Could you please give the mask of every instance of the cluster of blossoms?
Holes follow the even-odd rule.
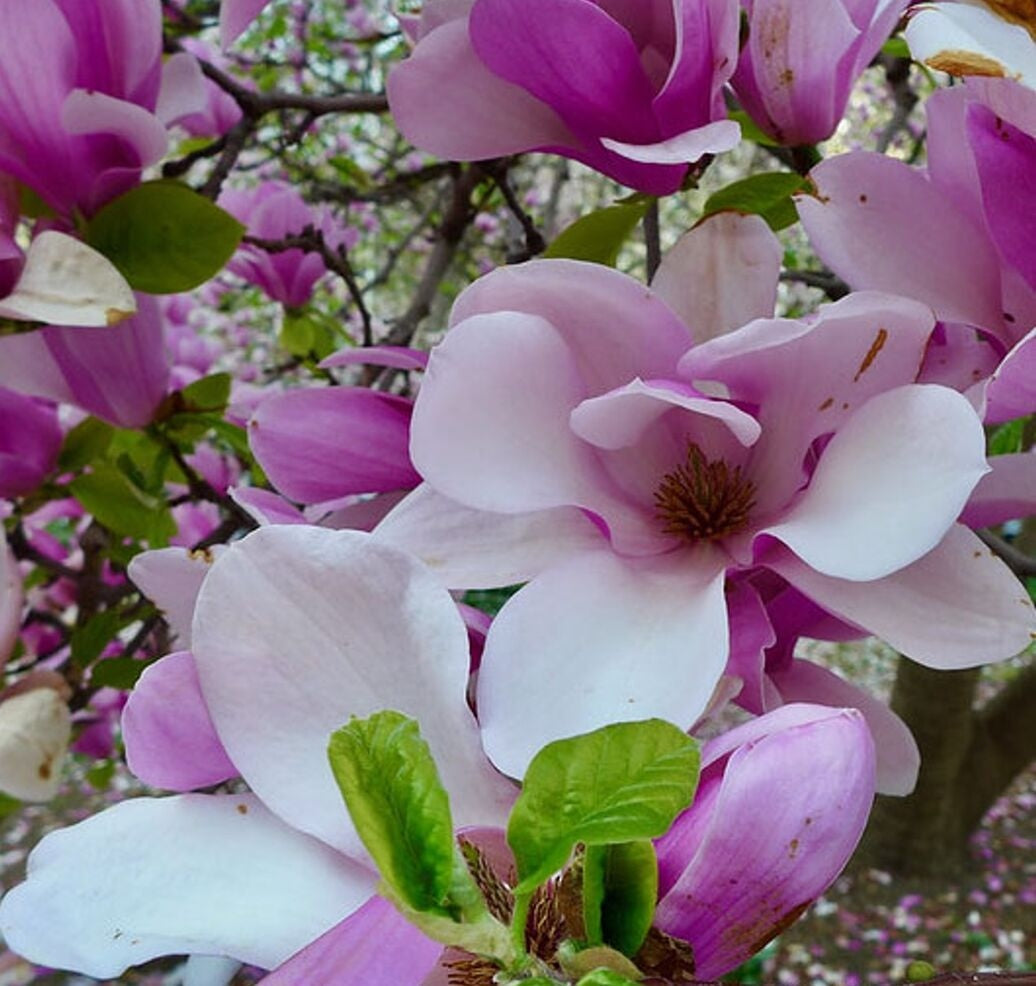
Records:
[[[98,484],[144,512],[168,494],[173,529],[137,540],[165,545],[96,562],[113,601],[138,590],[163,614],[168,632],[128,696],[96,688],[80,713],[79,748],[109,757],[117,716],[129,770],[169,796],[133,798],[42,840],[23,882],[0,901],[0,933],[28,961],[105,978],[162,955],[187,955],[190,983],[229,983],[242,962],[268,971],[267,985],[616,984],[722,976],[757,951],[831,885],[859,841],[875,793],[909,795],[918,777],[919,750],[905,723],[873,695],[795,653],[800,637],[842,642],[874,634],[923,666],[955,670],[1008,659],[1036,640],[1036,610],[1023,584],[975,531],[1036,514],[1036,454],[1024,450],[987,458],[986,430],[1036,410],[1036,96],[1025,4],[934,4],[915,12],[907,36],[921,61],[985,74],[929,98],[926,168],[862,150],[817,163],[795,197],[799,218],[819,257],[852,291],[802,318],[775,315],[784,248],[762,216],[727,210],[705,217],[666,253],[648,285],[599,263],[540,259],[498,268],[461,291],[432,353],[374,338],[323,357],[316,369],[419,379],[415,395],[367,386],[259,387],[238,381],[209,412],[207,376],[225,352],[194,328],[228,293],[211,285],[200,303],[106,259],[105,216],[142,185],[176,133],[212,137],[223,151],[262,97],[244,85],[217,86],[230,64],[195,40],[162,59],[162,4],[150,0],[0,0],[0,32],[23,40],[0,51],[0,319],[46,324],[0,338],[0,496],[11,501],[19,552],[0,551],[0,657],[20,646],[34,668],[0,694],[0,789],[25,800],[52,797],[70,736],[83,647],[21,624],[25,605],[55,613],[91,606],[71,579],[104,508]],[[799,164],[838,127],[854,83],[905,15],[908,0],[431,0],[399,21],[413,51],[387,77],[394,124],[418,149],[454,161],[480,161],[535,150],[568,156],[648,196],[672,194],[742,139],[727,102]],[[529,802],[550,758],[574,738],[592,746],[619,723],[675,733],[686,797],[642,829],[608,815],[605,791],[537,883],[528,873]],[[282,180],[207,191],[236,238],[218,265],[302,320],[329,265],[343,264],[362,236]],[[252,469],[203,443],[185,450],[171,435],[187,413],[246,442]],[[439,773],[428,783],[412,743],[380,751],[373,737],[385,709],[416,724]],[[113,457],[80,475],[68,431],[89,416],[103,427]],[[265,0],[222,0],[221,41],[228,48],[266,6]],[[629,777],[631,813],[660,797],[647,776],[673,764],[661,754]],[[604,851],[637,870],[639,883],[592,887]],[[457,601],[465,591],[514,588],[495,618]],[[428,833],[441,788],[447,792],[445,877]],[[26,558],[51,566],[60,580],[22,588]],[[70,493],[27,511],[21,501],[48,482]],[[588,792],[572,780],[557,805],[562,816]],[[608,924],[609,893],[639,899]],[[134,461],[133,428],[156,447]],[[413,888],[425,879],[440,887],[428,903]],[[735,706],[743,724],[717,731]],[[133,488],[113,470],[128,458]],[[593,771],[619,770],[602,754]]]

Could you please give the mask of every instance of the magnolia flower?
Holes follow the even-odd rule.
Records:
[[[9,498],[25,494],[35,489],[55,465],[63,438],[63,433],[54,407],[0,387],[0,497]]]
[[[854,83],[888,37],[910,0],[866,0],[862,3],[843,0],[746,0],[748,35],[731,82],[738,99],[760,128],[784,145],[812,144],[831,136],[843,115]]]
[[[267,240],[277,240],[302,233],[305,228],[312,227],[321,233],[328,247],[334,249],[355,243],[356,232],[342,226],[327,209],[310,207],[292,187],[281,182],[267,181],[255,188],[247,190],[229,189],[220,196],[219,204],[246,226],[248,235]],[[320,254],[296,248],[273,252],[245,242],[227,265],[227,269],[260,288],[272,299],[290,308],[302,307],[310,298],[315,284],[327,269]]]
[[[173,655],[148,670],[128,708],[126,740],[131,763],[148,765],[161,758],[175,772],[187,735],[213,735],[225,762],[247,782],[251,793],[133,799],[45,839],[31,856],[27,881],[0,902],[0,930],[10,947],[30,960],[103,978],[118,977],[126,967],[165,954],[221,955],[272,969],[336,925],[372,897],[376,881],[326,761],[329,733],[353,716],[393,707],[417,719],[438,761],[458,825],[501,825],[515,790],[485,760],[465,695],[468,673],[467,635],[452,598],[416,561],[367,535],[305,527],[272,527],[257,531],[225,552],[213,565],[199,595],[192,644],[196,672],[195,699],[182,722],[162,714],[172,680],[182,701],[191,689],[182,656]],[[151,716],[171,726],[164,751]],[[419,940],[433,964],[441,948]]]
[[[966,0],[960,3],[946,2],[920,4],[913,8],[905,34],[913,57],[933,68],[955,75],[1003,77],[1014,79],[1032,88],[1036,88],[1036,10],[1025,0]]]
[[[220,29],[220,38],[223,48],[228,48],[258,16],[263,9],[267,6],[270,0],[221,0],[219,25]]]
[[[88,215],[139,181],[141,170],[159,160],[167,148],[166,126],[180,116],[198,109],[204,94],[196,72],[184,71],[189,54],[175,56],[162,66],[161,8],[150,0],[1,0],[0,5],[0,36],[13,40],[0,51],[0,170],[35,190],[48,205],[66,219],[76,211]]]
[[[1025,647],[1036,627],[1032,606],[1007,568],[955,519],[986,470],[982,425],[966,400],[946,387],[912,384],[933,324],[927,308],[893,296],[858,294],[826,307],[810,322],[764,318],[690,349],[690,331],[659,297],[626,276],[598,266],[568,261],[540,261],[496,271],[468,288],[455,303],[446,339],[432,354],[413,417],[411,453],[425,481],[377,530],[412,547],[454,588],[530,582],[503,606],[489,631],[478,684],[478,706],[487,752],[500,769],[519,777],[536,749],[551,740],[622,718],[658,716],[689,727],[704,710],[727,662],[729,632],[724,589],[727,573],[773,572],[831,615],[880,635],[914,659],[938,667],[963,667],[1010,656]]]
[[[390,73],[387,92],[394,119],[405,136],[419,148],[453,160],[480,160],[531,150],[550,151],[578,160],[622,183],[655,195],[677,190],[690,163],[707,154],[732,149],[741,137],[738,124],[727,120],[722,90],[734,70],[738,44],[738,5],[732,0],[430,0],[422,8],[413,55]]]

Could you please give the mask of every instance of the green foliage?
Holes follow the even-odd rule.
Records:
[[[112,760],[97,760],[85,773],[86,780],[95,790],[106,791],[115,774],[117,764]]]
[[[318,361],[333,353],[345,340],[342,336],[339,325],[315,309],[305,309],[296,311],[286,310],[278,340],[279,344],[292,355],[302,358],[311,357]]]
[[[780,146],[778,142],[763,131],[755,122],[745,110],[736,110],[729,113],[729,118],[740,125],[743,139],[751,141],[761,146],[774,147]]]
[[[937,974],[935,967],[929,962],[922,960],[913,960],[907,966],[905,972],[905,977],[908,983],[921,982],[934,978]]]
[[[606,944],[628,956],[633,956],[639,950],[651,927],[656,905],[658,888],[658,864],[653,844],[648,839],[605,846],[589,846],[586,851],[583,866],[584,921],[589,944]]]
[[[124,615],[115,609],[101,610],[72,632],[70,639],[70,655],[73,665],[79,668],[87,667],[97,660],[105,647],[128,622]]]
[[[13,815],[19,812],[23,806],[21,801],[0,791],[0,819]]]
[[[496,589],[480,590],[474,590],[467,592],[464,596],[464,602],[468,605],[480,610],[491,616],[496,616],[505,603],[520,589],[520,585]]]
[[[515,893],[526,894],[565,865],[576,843],[593,846],[655,838],[665,833],[678,813],[691,804],[699,770],[698,744],[676,726],[658,719],[608,725],[593,732],[547,744],[533,759],[525,776],[523,788],[509,819],[507,838],[515,857],[520,882]]]
[[[132,657],[114,657],[99,661],[93,666],[90,680],[92,686],[101,687],[110,687],[121,690],[131,690],[136,684],[138,679],[153,661],[140,659]]]
[[[1031,420],[1031,416],[1027,416],[1004,423],[992,430],[988,439],[988,455],[993,456],[1018,453],[1024,451],[1027,426]]]
[[[88,512],[114,533],[146,542],[153,548],[166,546],[177,529],[169,507],[163,498],[150,493],[110,462],[100,461],[92,464],[91,471],[74,478],[69,487],[72,494]]]
[[[646,213],[651,200],[641,196],[630,202],[610,206],[582,216],[560,233],[548,247],[543,256],[549,258],[566,258],[590,261],[614,267],[622,247]]]
[[[756,174],[728,185],[711,195],[704,205],[703,218],[721,211],[734,211],[746,214],[759,214],[776,232],[795,223],[798,218],[792,195],[806,188],[806,179],[799,175],[788,172],[768,172]]]
[[[79,470],[105,455],[111,442],[116,430],[113,426],[94,417],[87,417],[68,432],[59,455],[58,468],[63,472]]]
[[[193,382],[181,391],[182,410],[188,413],[223,411],[229,402],[232,380],[230,374],[221,372],[209,375]]]
[[[577,986],[631,986],[635,981],[617,972],[607,969],[597,969],[584,976],[578,981]]]
[[[239,222],[218,206],[179,182],[159,180],[137,186],[107,204],[85,225],[85,240],[112,261],[134,289],[154,294],[176,293],[197,287],[218,273],[230,258],[242,239],[245,229]]]

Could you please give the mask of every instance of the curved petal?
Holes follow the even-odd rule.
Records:
[[[170,56],[163,64],[161,83],[155,114],[162,123],[168,127],[185,117],[205,110],[207,103],[206,81],[197,58],[188,51],[179,51]]]
[[[476,314],[509,310],[543,317],[560,334],[590,395],[600,393],[622,386],[636,376],[644,379],[667,378],[692,341],[689,330],[667,306],[664,300],[635,279],[598,264],[558,259],[536,261],[499,268],[470,285],[456,300],[450,318],[451,327]]]
[[[531,758],[545,743],[614,722],[656,716],[689,727],[704,711],[726,663],[728,640],[722,559],[708,551],[695,557],[686,552],[648,562],[626,562],[610,552],[583,553],[541,574],[506,603],[489,630],[479,674],[477,701],[485,749],[497,767],[514,777],[522,776]]]
[[[623,142],[603,137],[601,142],[605,148],[633,161],[648,164],[688,164],[698,161],[703,155],[720,153],[731,150],[739,144],[741,137],[741,126],[735,121],[722,120],[712,122],[664,140],[648,144]]]
[[[1003,325],[998,257],[984,230],[918,171],[882,154],[856,151],[830,158],[810,172],[816,193],[797,196],[798,211],[811,242],[824,262],[855,288],[870,288],[904,295],[929,303],[940,320],[963,322],[999,333]],[[896,237],[888,237],[889,228],[897,229]]]
[[[422,370],[427,366],[428,353],[422,350],[401,346],[382,345],[378,346],[361,347],[351,346],[338,351],[327,357],[319,363],[320,368],[355,365],[372,365],[407,370]]]
[[[262,986],[298,986],[303,983],[324,986],[419,986],[423,979],[435,966],[443,950],[441,945],[425,937],[392,905],[380,897],[372,897],[365,905],[295,955],[262,980]]]
[[[980,420],[964,397],[950,389],[934,385],[905,385],[872,398],[837,431],[824,450],[807,489],[779,522],[760,531],[786,543],[801,559],[821,573],[843,579],[872,581],[903,568],[936,547],[959,515],[976,484],[989,469],[985,456],[985,437]]]
[[[279,821],[251,794],[221,796],[185,795],[161,799],[134,798],[44,838],[29,857],[27,881],[9,892],[0,903],[0,931],[11,948],[34,963],[75,970],[101,979],[116,978],[128,967],[162,955],[193,953],[223,955],[268,968],[278,964],[361,905],[373,892],[375,877],[357,864]]]
[[[1031,414],[1036,404],[1036,328],[1034,328],[1003,358],[983,389],[982,398],[985,407],[984,420],[991,425]]]
[[[167,655],[147,668],[128,697],[122,716],[121,725],[126,751],[127,764],[136,777],[153,787],[182,792],[209,786],[237,776],[239,772],[230,761],[216,733],[202,694],[194,658],[189,652],[181,651]]]
[[[715,979],[755,953],[793,920],[834,881],[855,847],[866,822],[874,792],[874,749],[864,720],[858,711],[806,708],[814,711],[812,719],[741,744],[724,763],[704,772],[702,784],[712,795],[680,816],[669,834],[658,842],[660,870],[680,867],[680,877],[659,902],[655,922],[661,930],[690,942],[694,952],[696,977]],[[683,839],[682,827],[691,827],[694,839]],[[722,769],[721,780],[709,775]],[[671,846],[679,855],[671,860]]]
[[[225,550],[225,546],[217,545],[199,552],[179,547],[171,547],[140,552],[131,559],[127,573],[134,583],[163,613],[181,648],[189,649],[191,645],[191,628],[197,596],[202,583],[215,559]]]
[[[770,318],[774,312],[783,248],[765,220],[756,215],[723,212],[705,218],[683,236],[666,252],[651,284],[652,288],[690,328],[695,342],[700,343],[738,328],[757,318]]]
[[[160,160],[168,149],[168,135],[165,127],[154,114],[140,106],[101,92],[75,89],[68,96],[62,105],[61,124],[70,135],[112,135],[133,149],[135,160],[126,163],[134,167],[146,167]]]
[[[261,11],[266,7],[270,0],[221,0],[219,25],[221,45],[225,49],[231,45],[258,16]]]
[[[998,525],[1008,520],[1023,519],[1036,513],[1036,452],[1023,453],[994,456],[989,459],[990,471],[979,482],[969,499],[960,517],[961,522],[971,528],[979,528]]]
[[[418,148],[449,160],[479,160],[517,153],[540,147],[572,147],[579,143],[555,112],[530,94],[493,74],[476,55],[469,40],[466,18],[449,21],[422,38],[412,55],[391,70],[386,87],[394,121],[406,138]]]
[[[874,741],[876,757],[876,790],[881,794],[903,796],[910,794],[915,786],[920,765],[920,754],[917,744],[905,723],[883,702],[827,669],[806,660],[795,659],[788,670],[771,673],[770,678],[785,703],[807,702],[839,708],[856,708],[863,714]]]
[[[813,600],[836,615],[874,633],[917,662],[938,669],[968,668],[1013,657],[1036,639],[1036,613],[1031,599],[1009,569],[968,529],[959,524],[953,526],[938,546],[918,561],[886,577],[872,582],[852,582],[821,575],[787,552],[775,553],[765,562]]]
[[[411,465],[408,450],[412,403],[401,397],[353,387],[329,387],[292,390],[271,397],[261,403],[249,423],[249,444],[261,466],[279,492],[301,503],[317,503],[356,493],[383,492],[411,488],[421,480]]]
[[[374,530],[376,537],[416,555],[450,589],[494,588],[514,585],[531,579],[548,567],[577,552],[600,547],[604,541],[601,532],[581,511],[569,507],[507,515],[474,510],[443,497],[427,484],[422,484],[394,508]]]
[[[451,797],[456,825],[500,823],[513,796],[511,785],[493,771],[480,748],[477,728],[465,700],[469,662],[467,633],[452,598],[414,558],[364,533],[298,526],[271,526],[257,530],[227,549],[203,583],[196,610],[192,645],[208,710],[230,759],[265,803],[292,824],[355,856],[363,851],[326,760],[329,735],[354,715],[365,716],[389,707],[417,718]]]

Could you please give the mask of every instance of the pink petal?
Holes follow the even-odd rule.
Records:
[[[877,153],[853,152],[826,160],[810,172],[817,193],[796,198],[800,216],[813,245],[825,263],[855,288],[870,288],[902,294],[928,303],[941,320],[963,322],[998,332],[1003,323],[998,258],[983,229],[918,171],[900,162]],[[889,238],[888,228],[897,228],[897,236]]]
[[[575,146],[578,142],[554,111],[525,91],[491,73],[471,48],[466,20],[452,20],[426,35],[409,58],[393,68],[386,83],[390,107],[397,127],[411,143],[425,151],[451,160],[479,160],[522,152],[531,148]]]
[[[503,587],[525,582],[574,553],[600,547],[603,542],[601,532],[581,511],[570,507],[516,514],[497,514],[472,509],[443,497],[427,484],[422,484],[393,509],[374,530],[378,538],[406,550],[421,559],[443,584],[452,589],[469,589]]]
[[[989,470],[985,457],[985,436],[980,421],[965,398],[954,391],[933,385],[908,385],[874,396],[839,429],[824,450],[807,489],[781,520],[759,532],[780,539],[808,564],[825,575],[854,580],[875,580],[905,567],[936,547],[954,522],[980,478]]]
[[[856,708],[863,714],[874,741],[876,756],[876,788],[878,793],[901,796],[909,795],[915,786],[920,765],[920,752],[908,727],[885,703],[830,671],[809,661],[796,659],[788,670],[771,673],[770,678],[785,703],[806,702],[840,708]]]
[[[715,979],[755,953],[830,885],[846,863],[863,830],[874,792],[874,750],[867,728],[859,712],[798,705],[813,714],[810,719],[752,740],[762,727],[743,733],[736,729],[726,739],[741,742],[726,762],[705,770],[696,803],[678,819],[670,833],[658,842],[662,896],[656,914],[657,927],[691,943],[698,978]],[[670,885],[674,870],[680,877]]]
[[[166,656],[147,668],[130,694],[122,716],[122,731],[126,749],[127,764],[136,777],[154,787],[177,791],[188,791],[209,786],[237,776],[237,769],[230,761],[215,731],[201,692],[194,658],[189,652],[181,651]]]
[[[283,494],[302,503],[316,503],[355,493],[383,492],[414,487],[421,479],[410,464],[408,449],[411,403],[404,398],[362,388],[332,387],[291,390],[269,398],[261,404],[249,422],[249,445],[274,486]]]
[[[230,497],[261,525],[278,523],[283,524],[306,524],[307,520],[300,510],[284,498],[270,491],[252,487],[235,487],[228,491]]]
[[[492,770],[480,747],[477,728],[465,700],[469,662],[467,632],[450,595],[411,557],[363,533],[297,526],[269,526],[232,545],[213,567],[199,594],[192,645],[207,706],[228,755],[249,784],[272,810],[299,828],[351,854],[363,852],[326,760],[329,734],[353,717],[391,708],[416,717],[436,759],[451,800],[456,824],[500,824],[514,795],[509,784]]]
[[[165,126],[149,111],[133,103],[99,92],[76,89],[71,92],[62,105],[61,122],[65,130],[73,136],[101,134],[117,137],[133,150],[132,166],[143,168],[155,163],[163,157],[168,147],[168,137]]]
[[[270,0],[221,0],[220,13],[220,36],[221,44],[224,49],[228,48],[258,16],[261,11],[267,6]]]
[[[376,878],[357,864],[279,821],[252,795],[185,795],[161,799],[133,798],[75,825],[49,834],[30,855],[27,880],[0,901],[0,929],[9,947],[37,964],[78,971],[102,979],[118,978],[126,968],[158,956],[194,953],[228,956],[263,967],[274,967],[361,905],[371,895]]]
[[[425,937],[384,898],[374,896],[358,910],[293,956],[261,981],[262,986],[298,986],[303,983],[327,986],[419,986],[427,973],[435,966],[442,952],[442,946]]]
[[[778,276],[784,250],[768,225],[759,216],[725,212],[705,218],[683,236],[666,253],[652,281],[652,288],[690,328],[695,342],[700,343],[738,328],[757,318],[771,318],[776,303]]]
[[[983,389],[982,400],[985,406],[984,420],[989,424],[1000,423],[1031,414],[1036,404],[1036,328],[1034,328],[1003,358]]]
[[[507,602],[490,627],[479,675],[477,701],[486,751],[500,770],[520,778],[533,755],[548,742],[617,721],[660,717],[688,727],[704,712],[726,662],[728,636],[721,558],[706,550],[694,555],[686,553],[640,562],[627,562],[610,552],[582,553],[540,575]]]
[[[381,346],[359,347],[353,346],[340,350],[325,359],[318,365],[322,368],[353,365],[372,365],[407,370],[423,370],[427,364],[429,353],[408,347],[394,346]]]
[[[1010,570],[967,528],[956,524],[935,549],[910,566],[874,582],[852,582],[821,575],[788,553],[774,554],[765,563],[819,604],[835,614],[874,633],[917,662],[940,670],[972,667],[1013,657],[1036,639],[1036,616],[1031,599]]]
[[[1023,453],[994,456],[989,459],[990,470],[979,482],[969,499],[960,517],[961,522],[971,528],[993,527],[1008,520],[1023,519],[1036,513],[1036,451]]]

